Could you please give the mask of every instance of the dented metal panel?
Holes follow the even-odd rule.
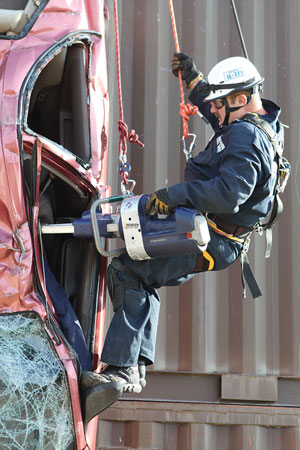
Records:
[[[291,180],[283,196],[284,212],[273,232],[273,246],[271,258],[264,260],[265,240],[258,235],[253,236],[249,256],[256,276],[263,293],[262,298],[253,301],[248,291],[246,300],[241,299],[240,267],[238,262],[222,272],[202,274],[180,288],[160,288],[161,310],[155,362],[151,382],[159,377],[160,388],[153,391],[153,399],[164,401],[164,393],[175,401],[180,401],[180,395],[190,402],[196,386],[201,386],[195,396],[196,401],[218,402],[221,395],[221,382],[217,374],[262,377],[278,377],[278,403],[271,408],[275,415],[279,404],[291,405],[299,389],[300,365],[300,329],[298,325],[300,314],[300,280],[298,274],[300,247],[298,232],[300,224],[299,179],[299,108],[298,91],[300,39],[298,28],[300,17],[300,6],[298,0],[255,0],[251,1],[235,0],[249,56],[265,78],[265,95],[282,106],[282,121],[287,124],[285,153],[292,165]],[[179,114],[179,84],[170,71],[170,60],[175,48],[173,40],[167,0],[127,0],[119,3],[122,80],[125,119],[129,127],[135,129],[145,144],[144,151],[135,145],[129,145],[128,159],[132,166],[131,176],[137,181],[135,193],[147,193],[182,180],[185,163],[181,148],[181,120]],[[112,439],[114,446],[140,448],[179,449],[240,450],[248,448],[285,450],[291,448],[300,448],[299,424],[277,429],[258,422],[239,424],[238,415],[222,426],[210,425],[213,416],[207,412],[203,423],[193,423],[195,413],[190,409],[190,424],[162,423],[159,417],[144,424],[145,416],[137,418],[136,440],[127,440],[124,410],[129,404],[120,402],[120,416],[114,416],[101,421],[98,436],[99,445]],[[181,50],[194,56],[197,67],[206,74],[218,61],[227,57],[243,55],[230,1],[206,0],[173,0]],[[111,45],[108,50],[110,98],[111,102],[109,176],[113,194],[120,193],[118,173],[117,132],[118,108],[115,67],[113,17],[113,7],[109,1],[110,23],[107,32]],[[195,151],[203,150],[213,131],[199,117],[193,116],[189,122],[189,129],[198,135]],[[204,379],[189,384],[183,375],[187,371],[196,377],[207,376],[207,391]],[[255,398],[260,395],[254,382],[249,394]],[[175,376],[176,372],[186,384],[181,388]],[[145,435],[156,436],[151,443],[145,441]],[[153,408],[164,408],[164,404],[154,403]],[[245,379],[237,377],[237,388],[241,389],[240,381]],[[275,400],[275,384],[271,396]],[[113,440],[120,435],[120,442]],[[108,322],[112,314],[108,311]],[[136,408],[140,407],[136,397]]]

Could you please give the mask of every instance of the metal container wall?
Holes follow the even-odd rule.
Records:
[[[161,288],[160,293],[162,302],[155,363],[152,376],[159,372],[165,375],[165,386],[169,386],[168,394],[160,393],[160,399],[167,401],[180,401],[180,394],[175,396],[176,382],[172,383],[172,374],[194,374],[199,376],[216,374],[240,374],[261,377],[271,375],[285,382],[285,377],[300,378],[300,328],[298,324],[300,313],[299,245],[298,230],[300,225],[299,164],[299,109],[298,90],[300,51],[298,26],[300,19],[300,4],[298,0],[236,0],[236,5],[250,59],[265,78],[264,97],[271,99],[282,106],[282,122],[287,124],[285,153],[292,165],[291,179],[283,196],[284,212],[273,232],[273,245],[271,259],[264,259],[265,238],[258,235],[253,236],[249,256],[263,294],[261,298],[253,301],[248,291],[246,300],[242,300],[239,262],[224,271],[198,275],[193,280],[178,288]],[[135,129],[145,144],[145,149],[129,144],[128,159],[132,166],[131,176],[137,181],[135,193],[149,193],[182,180],[185,163],[181,142],[182,130],[179,109],[180,100],[178,82],[170,70],[170,59],[175,50],[167,0],[123,0],[119,5],[122,82],[125,120],[129,127]],[[123,447],[171,449],[185,450],[190,449],[279,449],[300,448],[299,423],[289,424],[287,429],[277,430],[252,426],[250,435],[248,425],[231,418],[228,423],[241,425],[234,428],[216,427],[209,417],[193,425],[196,413],[191,412],[190,425],[154,423],[149,417],[146,421],[154,434],[161,437],[156,444],[122,438],[118,445]],[[219,60],[232,56],[243,56],[242,49],[230,0],[173,0],[181,50],[193,55],[197,67],[206,74]],[[112,1],[108,1],[110,19],[107,29],[107,40],[111,103],[109,155],[109,180],[113,194],[119,193],[118,156],[118,103],[116,77]],[[99,445],[108,445],[109,426],[114,429],[111,435],[129,436],[122,422],[113,422],[112,412],[107,412],[99,429],[98,437]],[[196,115],[189,120],[189,129],[198,135],[195,152],[203,149],[213,131]],[[289,403],[289,388],[279,384],[279,403],[299,404],[298,399]],[[176,439],[176,446],[169,446],[160,439],[168,433]],[[181,401],[190,401],[187,386],[183,391]],[[198,432],[203,438],[200,445],[193,443],[193,438]],[[179,444],[185,435],[190,444]],[[125,408],[126,401],[119,403],[119,409]],[[107,323],[112,316],[108,306]],[[220,395],[217,386],[215,392],[216,398]],[[155,390],[151,400],[158,398]],[[201,402],[201,394],[195,400]],[[140,431],[137,436],[145,435]]]

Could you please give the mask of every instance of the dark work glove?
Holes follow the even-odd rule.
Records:
[[[178,71],[181,70],[182,79],[184,80],[187,88],[189,88],[190,84],[199,76],[199,81],[204,75],[199,71],[197,69],[191,56],[185,53],[174,53],[171,63],[172,69],[172,73],[178,78]]]
[[[169,206],[170,200],[168,192],[168,189],[161,189],[152,194],[149,198],[146,204],[146,213],[149,214],[153,213],[164,214],[169,214],[170,210]]]

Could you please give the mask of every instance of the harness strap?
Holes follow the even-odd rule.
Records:
[[[246,227],[238,225],[233,224],[225,220],[220,218],[216,215],[209,213],[208,213],[206,217],[211,221],[216,224],[218,228],[227,233],[235,237],[242,237],[249,234],[253,229],[253,227]]]
[[[243,298],[246,298],[246,289],[244,281],[245,278],[253,298],[256,298],[261,296],[262,294],[252,271],[249,260],[247,254],[247,252],[243,250],[240,257],[241,267],[241,277],[243,289]]]
[[[267,121],[263,119],[256,113],[249,113],[242,117],[242,120],[244,120],[249,122],[255,125],[263,131],[267,136],[271,142],[277,155],[281,157],[283,153],[283,145],[281,145],[281,141],[278,139],[278,135],[276,132]]]
[[[271,254],[272,244],[272,228],[267,228],[266,231],[266,243],[265,254],[265,258],[269,258]]]
[[[224,220],[221,220],[211,214],[207,214],[207,222],[210,227],[217,233],[227,238],[239,243],[243,244],[243,248],[242,252],[240,256],[241,270],[241,277],[243,292],[243,298],[246,298],[246,291],[245,280],[253,298],[260,297],[262,294],[252,271],[249,260],[247,254],[249,248],[250,238],[250,234],[253,230],[253,228],[248,228],[234,225]],[[244,239],[236,237],[235,233],[243,233]],[[212,216],[218,220],[214,221],[208,216]],[[230,228],[232,232],[227,232]]]

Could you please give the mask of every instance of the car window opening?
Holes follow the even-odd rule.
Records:
[[[41,72],[37,79],[31,95],[29,107],[28,122],[28,126],[35,132],[61,145],[73,153],[78,158],[86,163],[90,162],[91,156],[90,141],[88,97],[87,72],[88,61],[87,63],[88,54],[86,46],[82,43],[77,43],[64,49],[51,60]]]

